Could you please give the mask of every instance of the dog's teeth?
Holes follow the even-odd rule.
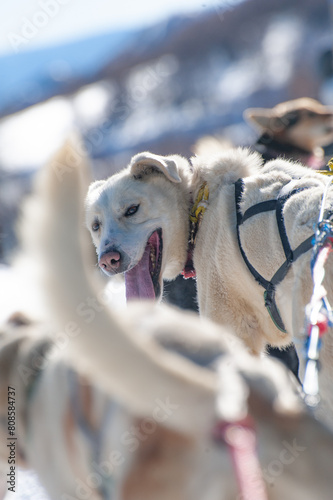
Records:
[[[153,247],[151,245],[150,250],[150,258],[153,270],[155,270],[156,260],[155,252]]]

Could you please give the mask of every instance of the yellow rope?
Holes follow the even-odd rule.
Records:
[[[317,170],[317,172],[318,172],[325,175],[333,175],[333,157],[328,161],[327,165],[329,169],[330,170]]]
[[[333,169],[333,156],[328,162],[327,167],[328,165],[329,171],[331,171],[332,173]]]
[[[201,186],[201,187],[198,193],[197,197],[193,206],[190,213],[190,221],[196,224],[203,215],[208,205],[209,191],[209,189],[206,182]]]

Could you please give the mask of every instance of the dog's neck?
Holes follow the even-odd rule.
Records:
[[[257,141],[255,145],[256,150],[263,155],[265,162],[276,158],[279,156],[283,156],[290,159],[299,160],[306,165],[315,168],[321,168],[324,164],[322,151],[320,147],[318,150],[307,150],[273,137],[267,133],[264,133]]]
[[[273,137],[268,133],[263,133],[259,138],[255,144],[263,145],[270,148],[274,149],[280,153],[283,152],[288,154],[292,154],[309,155],[313,153],[313,151],[302,148],[290,143],[284,141],[275,137]]]
[[[207,207],[208,206],[209,190],[207,182],[203,182],[194,201],[192,197],[191,207],[189,215],[190,223],[190,227],[188,247],[187,258],[184,269],[182,273],[185,279],[196,276],[196,274],[193,263],[193,253],[195,245],[197,234],[203,217]]]

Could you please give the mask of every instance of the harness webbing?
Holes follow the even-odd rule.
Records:
[[[241,254],[249,270],[255,279],[265,290],[264,295],[265,305],[274,323],[282,332],[287,333],[276,303],[275,296],[276,286],[285,278],[292,263],[296,261],[300,256],[311,248],[314,235],[312,235],[304,241],[294,250],[291,249],[284,224],[283,209],[285,202],[293,195],[307,188],[306,187],[293,190],[277,199],[261,202],[247,209],[243,215],[240,208],[244,187],[243,179],[239,179],[235,184],[235,196],[237,220],[237,238]],[[280,237],[286,259],[285,261],[275,273],[270,281],[266,280],[253,266],[248,259],[241,244],[240,233],[240,226],[248,219],[254,215],[272,210],[276,210],[276,218]]]

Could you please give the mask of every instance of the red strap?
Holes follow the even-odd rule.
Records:
[[[317,317],[317,321],[315,325],[309,324],[308,329],[308,336],[311,336],[313,326],[317,326],[319,330],[319,337],[321,338],[328,330],[328,318],[323,314],[319,312]]]
[[[256,451],[256,438],[253,421],[248,417],[240,422],[231,423],[219,422],[216,427],[214,434],[217,437],[222,438],[228,445],[232,460],[239,489],[240,497],[244,500],[267,500],[267,493]]]
[[[193,265],[192,254],[193,253],[192,249],[189,249],[188,252],[187,256],[187,260],[183,270],[181,273],[184,277],[186,279],[191,278],[195,278],[196,276],[196,272]]]
[[[196,277],[196,273],[195,269],[191,269],[187,267],[185,267],[181,274],[183,275],[185,279],[191,278],[195,278]]]

